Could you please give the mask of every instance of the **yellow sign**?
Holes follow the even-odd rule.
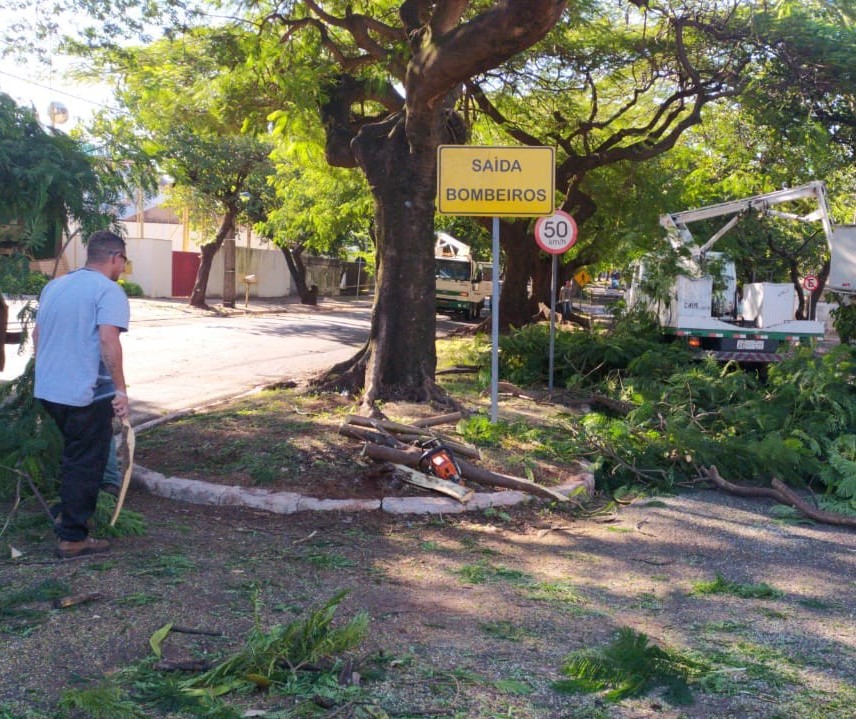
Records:
[[[585,287],[589,283],[591,282],[592,278],[585,268],[578,270],[578,272],[574,275],[574,279],[581,288]]]
[[[438,212],[442,214],[473,216],[543,216],[553,213],[555,189],[555,147],[512,147],[443,145],[438,148],[438,179],[437,200]]]

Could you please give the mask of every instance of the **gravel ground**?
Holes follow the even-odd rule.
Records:
[[[254,622],[253,605],[257,600],[262,626],[288,622],[303,610],[323,603],[340,588],[351,591],[338,612],[343,620],[367,610],[371,628],[360,652],[381,652],[390,659],[385,677],[364,683],[364,697],[392,717],[437,716],[543,718],[843,719],[854,717],[856,662],[856,533],[826,526],[784,523],[770,516],[770,504],[703,491],[635,503],[611,515],[585,518],[534,506],[448,517],[392,517],[378,513],[273,515],[244,509],[186,505],[132,490],[126,506],[145,515],[148,535],[116,539],[111,555],[63,562],[51,559],[53,544],[47,526],[15,527],[3,537],[24,555],[0,562],[0,597],[51,580],[64,583],[69,594],[97,592],[100,598],[62,610],[40,601],[24,605],[41,613],[19,617],[0,604],[0,717],[53,718],[61,692],[83,680],[98,681],[150,655],[149,636],[167,623],[224,634],[171,634],[163,646],[166,660],[212,659],[239,648]],[[713,670],[696,689],[694,705],[673,707],[656,691],[612,705],[596,695],[563,695],[552,689],[568,652],[606,644],[620,627],[632,627],[661,644],[710,662]],[[741,585],[766,583],[782,594],[767,598],[743,598],[730,594],[692,594],[696,584],[719,575]],[[262,693],[233,700],[243,709],[289,717],[289,698]],[[335,709],[320,710],[319,716],[347,716]]]

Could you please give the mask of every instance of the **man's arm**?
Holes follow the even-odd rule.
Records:
[[[129,414],[129,406],[123,369],[123,357],[120,337],[121,329],[112,325],[98,325],[102,358],[107,369],[110,374],[116,390],[116,394],[112,402],[115,414],[121,419],[127,418]]]

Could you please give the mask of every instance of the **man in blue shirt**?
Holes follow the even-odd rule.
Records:
[[[109,231],[99,231],[90,236],[87,245],[87,263],[81,269],[51,281],[42,291],[33,336],[35,355],[35,394],[59,428],[65,441],[60,468],[60,519],[54,528],[58,537],[57,553],[62,559],[109,551],[110,543],[88,536],[87,521],[94,512],[112,438],[112,417],[127,418],[129,410],[123,367],[120,333],[128,329],[130,312],[126,293],[117,283],[127,260],[125,244],[121,237]]]

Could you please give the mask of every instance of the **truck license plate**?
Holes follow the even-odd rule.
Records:
[[[763,340],[737,340],[737,350],[763,350],[764,344]]]

